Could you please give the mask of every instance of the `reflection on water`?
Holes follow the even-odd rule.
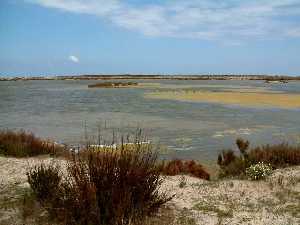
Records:
[[[138,88],[110,89],[89,89],[87,85],[96,81],[52,81],[0,82],[0,128],[23,128],[34,132],[43,137],[52,138],[58,141],[69,143],[79,143],[83,140],[85,123],[87,124],[89,132],[95,135],[98,125],[106,126],[107,130],[128,131],[133,130],[137,127],[144,128],[148,136],[173,150],[168,154],[178,157],[215,159],[218,152],[224,148],[232,147],[236,138],[241,136],[248,139],[254,144],[277,142],[284,140],[299,144],[300,130],[300,123],[299,110],[293,110],[273,108],[251,108],[209,103],[180,102],[172,100],[150,99],[144,98],[144,94],[154,90],[187,89],[199,91],[227,91],[231,89],[264,90],[289,93],[300,93],[300,83],[296,82],[280,85],[274,85],[266,84],[262,81],[167,81],[149,80],[143,81],[139,80],[138,83],[149,83]]]

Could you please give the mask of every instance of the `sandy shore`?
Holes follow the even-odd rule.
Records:
[[[300,108],[300,94],[292,94],[263,91],[259,91],[255,92],[255,90],[251,91],[252,90],[224,91],[217,92],[209,91],[201,91],[184,90],[180,91],[160,91],[148,93],[144,94],[146,98],[160,99],[177,100],[182,101],[205,102],[236,105],[251,107],[267,107],[290,108]]]
[[[162,186],[162,191],[175,196],[166,206],[168,210],[173,212],[175,219],[172,224],[197,224],[201,225],[228,224],[249,224],[258,225],[268,224],[283,225],[300,224],[300,167],[293,167],[274,171],[273,175],[266,180],[257,182],[244,180],[230,180],[206,181],[188,176],[182,176],[166,177]],[[13,224],[48,224],[41,219],[46,216],[44,211],[35,212],[34,217],[27,218],[25,222],[22,210],[22,197],[29,188],[27,181],[26,174],[27,169],[42,162],[65,164],[63,160],[53,160],[47,157],[20,159],[0,157],[0,224],[4,225]]]

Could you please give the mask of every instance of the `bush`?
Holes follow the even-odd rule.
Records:
[[[224,166],[224,167],[229,165],[238,158],[234,153],[233,151],[229,149],[230,150],[223,150],[221,154],[218,155],[218,165],[223,166]]]
[[[275,169],[289,166],[300,165],[300,146],[290,146],[289,144],[285,143],[280,143],[282,144],[272,145],[266,145],[252,149],[249,153],[249,159],[253,165],[254,164],[260,162],[271,164],[271,166]]]
[[[246,173],[246,168],[250,167],[250,165],[257,164],[260,162],[270,165],[273,169],[296,165],[300,165],[300,146],[291,146],[286,143],[275,145],[266,145],[249,150],[249,142],[242,139],[237,139],[236,143],[241,154],[237,155],[231,150],[223,151],[218,157],[218,164],[221,168],[219,175],[220,177],[237,176],[244,176]]]
[[[239,150],[240,154],[239,156],[236,156],[233,150],[230,149],[222,152],[218,157],[218,165],[220,166],[221,170],[219,174],[220,177],[237,176],[245,175],[244,174],[245,170],[249,164],[249,158],[247,150],[248,150],[250,144],[249,141],[239,138],[236,140],[236,144]]]
[[[65,178],[58,189],[59,190],[58,194],[55,198],[50,201],[50,207],[47,209],[50,214],[53,217],[58,219],[58,221],[63,222],[68,225],[73,225],[77,224],[80,225],[87,224],[91,225],[96,224],[102,224],[100,217],[102,216],[99,212],[97,201],[96,188],[89,178],[86,162],[76,161],[70,163],[67,167],[67,173]]]
[[[0,133],[0,154],[3,154],[7,156],[23,157],[40,155],[43,154],[48,154],[55,155],[59,153],[64,151],[63,147],[54,144],[54,143],[37,138],[34,134],[23,131],[24,130],[16,131],[2,130]]]
[[[183,161],[178,159],[174,159],[166,163],[164,162],[159,166],[159,170],[162,174],[172,176],[182,174],[187,174],[192,175],[199,178],[209,180],[210,178],[210,176],[208,172],[206,171],[205,170],[202,165],[197,163],[193,160],[187,161]]]
[[[30,169],[27,173],[28,182],[30,185],[37,198],[42,203],[47,200],[53,199],[60,185],[62,179],[60,174],[60,170],[58,166],[41,164]]]
[[[246,174],[249,179],[253,180],[257,180],[264,179],[272,173],[272,168],[270,164],[266,164],[262,162],[259,162],[259,163],[252,165],[248,168],[246,170]]]
[[[247,151],[248,149],[250,144],[248,140],[244,140],[240,138],[239,137],[236,141],[236,146],[237,144],[238,148],[243,156],[246,156],[247,155]]]
[[[242,175],[246,168],[246,163],[243,157],[239,156],[236,156],[232,150],[226,150],[228,151],[223,151],[218,157],[218,166],[219,164],[221,171],[220,169],[219,177],[231,177],[238,176]]]
[[[69,162],[65,179],[58,183],[57,191],[50,199],[41,197],[40,201],[46,201],[48,206],[46,209],[66,224],[87,224],[91,225],[95,224],[112,225],[135,224],[142,223],[144,218],[156,212],[160,206],[170,200],[165,194],[158,192],[162,181],[156,166],[157,156],[150,148],[145,149],[137,144],[135,150],[127,151],[120,146],[120,149],[86,153],[84,159],[78,157]],[[43,192],[53,188],[52,182],[45,182],[43,177],[44,171],[38,168],[34,168],[28,175],[28,179],[31,179],[31,186],[38,196],[45,196]],[[35,183],[45,183],[47,188],[35,188]],[[55,173],[55,168],[50,168]],[[39,174],[34,176],[31,174]],[[33,178],[36,181],[32,182]]]

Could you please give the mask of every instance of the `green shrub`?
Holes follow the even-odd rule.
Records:
[[[272,168],[270,164],[266,164],[262,162],[259,162],[259,163],[252,165],[248,168],[246,170],[246,174],[249,179],[254,180],[259,180],[264,179],[272,173]]]
[[[219,160],[218,162],[220,167],[219,177],[232,177],[243,176],[244,172],[246,168],[247,163],[245,161],[242,157],[238,157],[234,155],[234,157],[232,157],[231,152],[225,151],[223,153],[219,155]],[[221,156],[225,158],[224,162],[220,160]],[[226,161],[230,158],[232,160],[228,161]]]

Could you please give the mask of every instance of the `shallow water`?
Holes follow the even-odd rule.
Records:
[[[53,139],[60,142],[76,144],[84,141],[85,129],[90,134],[96,134],[97,126],[102,126],[103,133],[122,132],[128,132],[133,130],[137,127],[142,127],[150,138],[171,149],[168,155],[177,157],[208,160],[215,160],[218,152],[225,148],[234,147],[234,140],[238,137],[248,138],[253,145],[280,142],[284,140],[294,144],[300,142],[300,108],[295,109],[242,107],[234,105],[211,103],[155,99],[145,98],[145,94],[155,91],[177,90],[183,89],[205,91],[227,91],[231,89],[259,89],[288,93],[300,93],[300,82],[291,82],[287,84],[266,84],[262,81],[186,81],[138,80],[137,82],[151,83],[151,85],[144,85],[140,88],[127,88],[105,89],[97,88],[89,89],[86,85],[100,81],[22,81],[0,82],[0,128],[18,129],[22,128],[33,132],[40,136]]]

